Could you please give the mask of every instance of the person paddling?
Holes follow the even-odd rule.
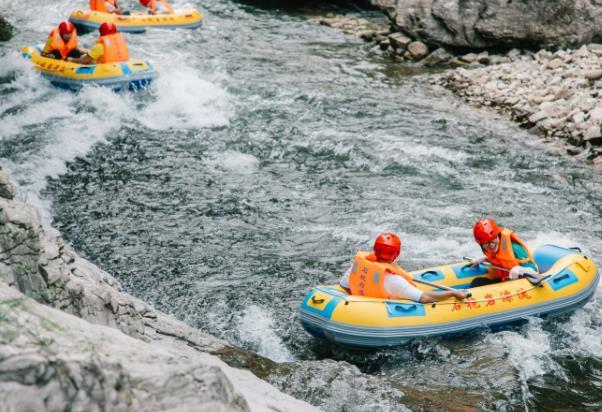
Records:
[[[156,14],[173,14],[174,10],[172,6],[165,0],[139,0],[141,5],[147,8],[147,13],[155,15]]]
[[[482,277],[473,279],[471,283],[471,287],[476,287],[515,279],[525,276],[538,276],[538,268],[529,250],[522,240],[512,231],[506,228],[499,228],[495,221],[487,217],[476,222],[473,229],[474,238],[480,246],[485,256],[472,261],[470,266],[475,267],[486,262],[498,268],[493,270],[495,279],[484,278]]]
[[[121,15],[129,15],[129,12],[123,11],[116,0],[90,0],[90,10],[105,13]]]
[[[373,252],[358,252],[355,257],[352,266],[343,276],[340,280],[340,285],[353,295],[387,299],[408,299],[422,303],[428,303],[437,302],[452,297],[462,300],[470,295],[466,290],[432,291],[423,291],[419,290],[411,276],[395,262],[401,251],[401,242],[398,236],[391,232],[383,232],[376,238],[373,248]]]
[[[67,60],[69,57],[74,58],[80,57],[85,51],[79,49],[79,43],[76,29],[72,23],[68,22],[62,22],[58,27],[51,32],[45,45],[42,51],[42,56],[63,60]]]
[[[109,22],[105,22],[100,25],[99,29],[100,37],[96,43],[88,53],[73,61],[82,64],[98,64],[120,62],[124,62],[129,60],[129,54],[127,45],[124,39],[118,31],[115,25]]]

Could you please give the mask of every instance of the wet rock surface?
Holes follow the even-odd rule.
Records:
[[[7,41],[11,39],[13,35],[13,27],[7,22],[5,18],[0,15],[0,41]]]
[[[503,0],[472,0],[468,1],[428,0],[415,1],[405,0],[372,0],[371,4],[385,11],[397,29],[428,44],[447,47],[481,49],[500,47],[534,47],[538,48],[553,47],[574,47],[591,42],[601,35],[602,28],[602,11],[597,1],[587,0],[562,0],[558,1],[534,0],[521,1]]]
[[[230,347],[226,342],[200,332],[121,291],[119,284],[113,277],[79,256],[65,244],[59,232],[42,225],[37,210],[32,206],[13,200],[14,190],[4,190],[0,199],[0,349],[0,392],[3,407],[17,411],[108,410],[124,411],[203,410],[229,411],[270,410],[316,410],[312,406],[282,393],[250,372],[231,368],[212,354]],[[0,171],[0,180],[4,187],[12,187],[7,176]]]

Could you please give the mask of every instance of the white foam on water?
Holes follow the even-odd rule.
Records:
[[[383,153],[388,153],[396,158],[401,157],[407,160],[408,158],[414,161],[418,158],[435,157],[455,163],[464,161],[468,158],[468,154],[460,151],[447,149],[443,147],[422,145],[417,143],[409,144],[408,142],[397,137],[392,137],[391,141],[387,142],[388,149]]]
[[[64,92],[54,94],[42,101],[27,101],[28,108],[22,112],[5,118],[10,130],[19,129],[42,122],[48,124],[36,136],[40,143],[37,152],[29,155],[26,162],[15,163],[10,161],[5,162],[8,170],[19,183],[19,192],[30,203],[41,208],[43,220],[49,224],[50,218],[50,204],[39,196],[45,186],[47,177],[56,177],[66,171],[66,163],[87,154],[96,143],[105,141],[105,136],[110,132],[119,128],[123,119],[127,117],[131,104],[127,95],[118,95],[105,88],[88,87],[78,93]]]
[[[15,180],[21,198],[41,208],[45,223],[50,221],[50,204],[42,199],[40,194],[46,185],[46,178],[58,176],[66,171],[66,163],[87,154],[95,144],[106,141],[107,137],[125,124],[135,122],[154,130],[181,129],[191,129],[226,125],[231,109],[227,93],[217,85],[204,79],[198,68],[192,68],[186,65],[186,57],[171,49],[171,41],[167,39],[157,47],[144,40],[133,42],[134,36],[126,36],[133,43],[132,54],[142,54],[137,48],[140,43],[151,52],[157,52],[161,57],[160,65],[155,68],[160,75],[156,82],[147,90],[139,93],[116,93],[104,88],[88,87],[76,93],[55,88],[45,79],[31,69],[31,63],[16,52],[0,57],[0,77],[16,75],[16,79],[9,84],[0,84],[0,90],[7,90],[0,102],[0,140],[21,139],[21,135],[34,140],[16,160],[2,159],[3,164]],[[16,7],[8,13],[29,36],[43,42],[49,30],[66,17],[65,11],[77,8],[71,2],[49,3],[37,1],[27,7]],[[96,35],[92,34],[81,40],[86,44],[95,39]],[[246,173],[253,169],[253,161],[247,161]],[[61,10],[61,17],[53,18],[56,10]],[[230,160],[230,164],[233,168],[237,160]]]
[[[241,339],[247,343],[257,347],[257,353],[278,362],[285,362],[294,360],[292,355],[274,331],[274,322],[267,311],[256,305],[250,305],[238,319],[237,326]]]
[[[61,22],[67,20],[70,13],[76,9],[83,9],[87,8],[87,4],[82,0],[75,2],[71,0],[59,0],[55,1],[35,0],[29,0],[26,2],[6,0],[0,3],[0,10],[1,14],[8,17],[9,21],[17,27],[20,32],[30,31],[37,32],[49,32],[53,29]],[[45,39],[39,41],[45,41]]]
[[[602,311],[602,298],[599,297],[602,292],[602,286],[599,284],[597,292],[598,298],[587,304],[584,308],[577,310],[563,326],[564,330],[567,334],[564,342],[567,349],[559,351],[559,355],[567,352],[571,355],[586,357],[593,357],[602,358],[602,323],[600,315]]]
[[[191,68],[172,62],[172,64],[157,65],[156,69],[161,74],[151,87],[156,100],[148,105],[139,113],[138,119],[143,125],[151,129],[159,130],[203,128],[213,126],[224,126],[228,124],[231,111],[227,92],[217,85],[202,78],[200,73]]]
[[[235,151],[227,151],[214,154],[209,158],[207,160],[208,165],[213,167],[219,170],[223,170],[235,173],[241,175],[250,175],[258,171],[259,161],[255,156]]]
[[[527,327],[523,328],[520,332],[510,331],[505,331],[487,335],[486,342],[493,347],[497,347],[504,351],[510,363],[517,372],[517,376],[520,382],[523,400],[526,408],[529,399],[533,396],[529,391],[528,382],[533,379],[537,379],[547,373],[553,373],[557,375],[563,375],[561,368],[551,357],[552,350],[550,340],[550,335],[542,329],[543,319],[531,318]]]

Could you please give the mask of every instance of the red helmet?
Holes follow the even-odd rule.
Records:
[[[59,32],[62,36],[63,35],[70,33],[73,33],[75,30],[75,28],[73,24],[69,22],[61,22],[59,26]]]
[[[150,0],[140,0],[140,2],[143,6],[147,7],[150,2]]]
[[[117,33],[117,29],[115,25],[113,23],[109,22],[105,22],[100,25],[99,30],[101,36],[105,36],[110,35]]]
[[[395,260],[399,255],[401,251],[401,242],[398,236],[391,232],[384,232],[379,235],[376,239],[373,248],[375,254],[378,259],[390,260],[391,261]]]
[[[485,218],[476,222],[473,229],[473,233],[476,240],[478,244],[482,245],[491,241],[499,235],[501,231],[493,219]]]

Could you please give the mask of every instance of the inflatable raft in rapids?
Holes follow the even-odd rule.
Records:
[[[544,245],[535,251],[534,258],[543,276],[548,276],[538,285],[534,285],[524,278],[471,289],[472,297],[463,301],[451,299],[432,304],[423,304],[407,300],[387,300],[349,295],[337,285],[316,287],[309,292],[301,304],[300,321],[305,330],[315,336],[344,346],[360,348],[375,348],[397,345],[410,338],[449,334],[512,323],[533,316],[553,315],[574,310],[584,305],[595,293],[599,280],[596,264],[577,249],[569,249],[552,245]],[[482,266],[471,268],[464,263],[457,263],[411,272],[412,277],[455,288],[469,289],[471,280],[480,276],[491,277],[488,267]],[[417,285],[424,290],[433,290],[430,286]]]
[[[83,65],[75,63],[41,56],[41,49],[37,47],[24,47],[21,52],[24,57],[31,60],[34,69],[56,86],[64,88],[76,90],[85,85],[95,85],[109,87],[115,90],[129,89],[134,90],[147,87],[157,75],[149,62],[131,59],[126,62],[111,63],[90,65]]]
[[[131,33],[139,33],[143,32],[148,28],[181,28],[194,29],[202,26],[203,22],[203,15],[196,9],[182,10],[176,11],[172,14],[161,14],[153,15],[138,13],[133,13],[130,15],[119,15],[87,10],[75,10],[70,14],[69,21],[77,27],[78,31],[82,32],[94,31],[98,29],[103,22],[110,22],[115,24],[120,32]]]

